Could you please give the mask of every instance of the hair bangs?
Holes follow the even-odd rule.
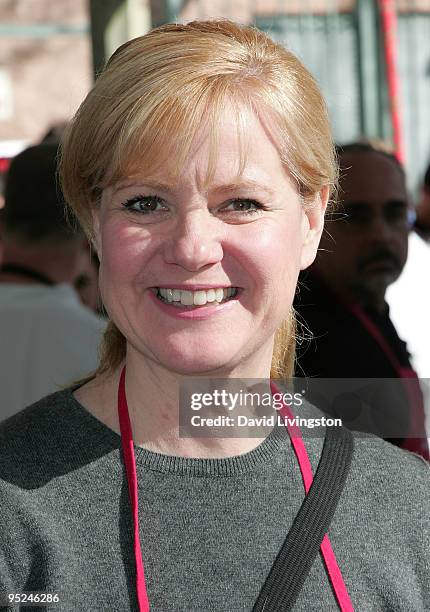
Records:
[[[176,179],[180,176],[193,148],[198,148],[207,137],[209,141],[209,158],[204,180],[204,188],[213,181],[218,163],[219,131],[224,109],[229,105],[234,118],[239,152],[238,165],[238,178],[242,175],[245,167],[247,154],[246,135],[247,123],[246,114],[253,111],[245,98],[238,91],[234,92],[230,82],[225,77],[214,79],[208,84],[198,82],[192,90],[188,83],[184,90],[179,89],[174,96],[167,97],[148,115],[145,106],[138,102],[134,104],[128,113],[128,119],[123,123],[121,132],[117,141],[115,151],[105,172],[102,188],[133,176],[153,176],[161,171],[172,179]]]
[[[246,135],[247,133],[247,116],[253,111],[239,88],[234,89],[231,79],[222,76],[213,81],[210,96],[210,107],[209,111],[210,117],[208,124],[209,130],[209,157],[205,183],[204,187],[207,187],[209,183],[213,181],[218,163],[219,147],[219,134],[221,122],[225,116],[225,109],[228,108],[235,127],[238,156],[238,162],[236,178],[240,178],[243,174],[246,164],[248,147]]]

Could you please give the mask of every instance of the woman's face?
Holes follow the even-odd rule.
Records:
[[[222,376],[234,372],[261,372],[262,362],[267,376],[272,356],[274,333],[290,309],[299,271],[313,262],[321,233],[326,196],[318,196],[313,207],[306,212],[291,179],[283,167],[275,145],[256,116],[248,115],[246,164],[242,176],[238,176],[239,147],[232,113],[225,109],[220,130],[216,170],[212,181],[205,187],[210,143],[203,132],[196,142],[179,178],[173,181],[166,168],[149,177],[143,176],[125,181],[104,191],[100,208],[94,214],[96,240],[100,261],[100,289],[105,306],[111,318],[127,338],[129,351],[149,358],[171,371],[187,375],[208,373]]]

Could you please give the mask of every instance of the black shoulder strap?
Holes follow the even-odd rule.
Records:
[[[258,597],[252,612],[285,612],[292,609],[320,548],[324,536],[327,532],[342,492],[349,470],[353,454],[354,442],[351,432],[343,427],[328,427],[319,463],[311,487],[298,512]]]

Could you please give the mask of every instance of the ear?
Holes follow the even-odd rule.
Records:
[[[324,217],[328,202],[330,190],[328,185],[325,185],[311,203],[305,205],[303,212],[303,238],[301,258],[301,270],[305,269],[311,265],[315,259],[320,241],[324,225]]]

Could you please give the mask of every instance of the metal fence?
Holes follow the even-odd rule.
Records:
[[[327,99],[335,137],[339,143],[349,142],[364,136],[393,142],[393,137],[380,11],[380,2],[374,0],[236,0],[230,2],[219,0],[171,0],[166,2],[151,2],[154,26],[168,20],[186,21],[197,18],[227,17],[254,24],[295,52],[317,79]],[[395,53],[397,57],[397,72],[400,84],[398,105],[405,146],[405,163],[411,190],[416,192],[426,167],[430,162],[430,0],[399,0],[393,4],[397,14],[397,37],[395,41]]]
[[[295,52],[317,79],[328,102],[335,139],[340,143],[350,142],[363,136],[391,141],[393,137],[380,11],[381,6],[386,0],[90,0],[91,28],[95,73],[99,70],[110,53],[124,40],[145,33],[150,27],[168,21],[187,21],[198,18],[228,17],[244,23],[254,24]],[[398,105],[405,147],[405,161],[410,187],[415,191],[430,160],[430,0],[391,0],[397,12],[397,37],[394,45],[397,58],[397,73],[400,83]],[[70,7],[73,0],[34,0],[34,6],[44,7],[44,19],[29,20],[28,24],[5,19],[0,25],[4,49],[10,40],[25,36],[51,38],[60,31],[77,39],[85,24],[75,23],[76,20],[55,24],[55,19],[46,19],[63,5]],[[7,84],[2,83],[2,66],[0,66],[0,97]],[[12,7],[15,3],[0,1],[0,15],[6,5]],[[17,99],[23,101],[17,84]]]

